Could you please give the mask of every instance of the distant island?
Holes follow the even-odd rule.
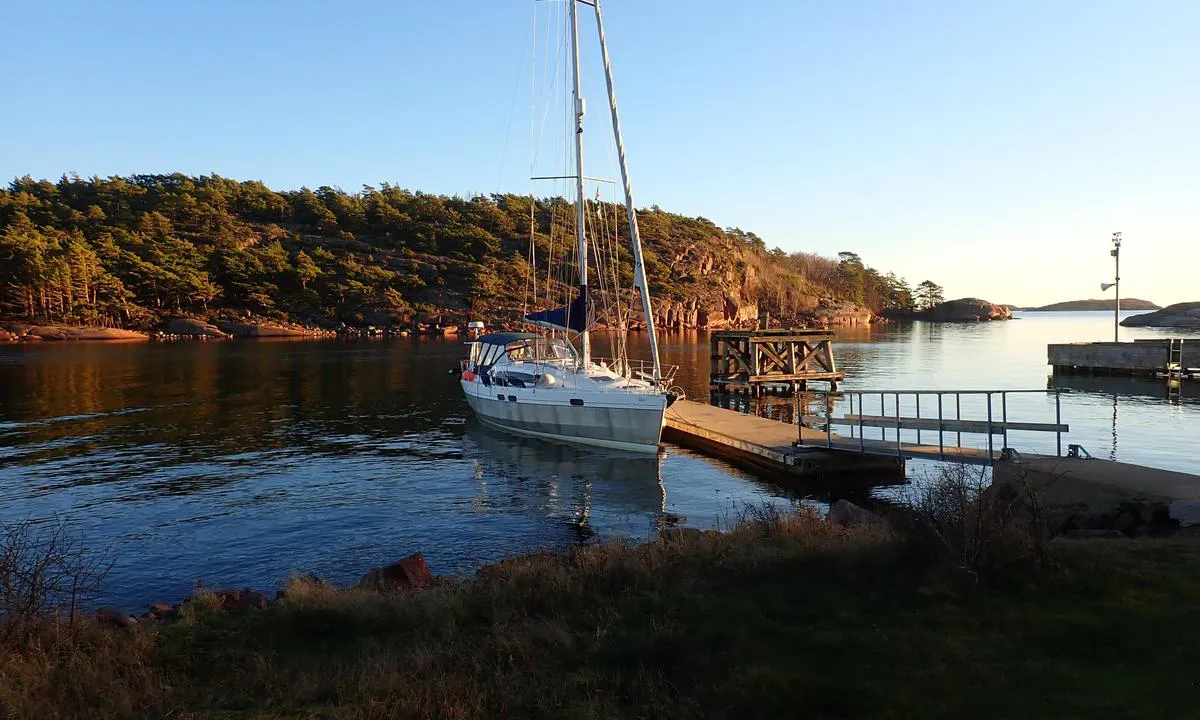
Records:
[[[1112,311],[1114,307],[1114,299],[1087,299],[1061,302],[1038,307],[1031,307],[1015,308],[1022,311],[1039,312],[1072,311]],[[1120,305],[1122,310],[1157,310],[1162,307],[1150,301],[1133,298],[1121,298]]]
[[[918,320],[932,322],[975,322],[1012,319],[1011,309],[1007,306],[994,304],[977,298],[963,298],[955,300],[944,301],[918,309],[898,310],[883,310],[883,317],[897,321],[911,321]]]

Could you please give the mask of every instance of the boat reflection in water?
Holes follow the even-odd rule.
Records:
[[[654,527],[672,523],[675,519],[665,511],[665,490],[662,482],[660,456],[573,445],[512,435],[472,420],[467,423],[463,439],[465,455],[475,461],[476,506],[483,510],[501,503],[520,502],[530,510],[547,516],[561,518],[568,533],[581,541],[598,537],[647,536]]]

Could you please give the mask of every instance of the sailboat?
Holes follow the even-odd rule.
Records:
[[[667,408],[678,396],[670,387],[674,368],[664,368],[660,360],[636,214],[618,114],[599,0],[567,0],[572,79],[574,168],[576,264],[577,280],[574,299],[565,306],[524,315],[525,322],[564,336],[522,332],[501,332],[482,335],[470,344],[470,352],[461,369],[460,382],[469,404],[482,422],[522,435],[642,453],[657,453]],[[578,5],[581,1],[594,10],[629,230],[635,287],[641,299],[651,354],[650,362],[632,362],[623,356],[610,361],[592,358],[590,334],[596,323],[595,303],[589,293],[588,246],[583,160],[584,103],[580,90],[579,24]]]

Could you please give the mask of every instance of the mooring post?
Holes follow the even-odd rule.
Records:
[[[854,399],[853,394],[849,394],[849,413],[852,418],[854,415]],[[850,425],[852,437],[854,436],[854,425]]]
[[[858,432],[860,441],[860,452],[865,452],[865,441],[863,421],[864,407],[864,402],[865,396],[860,394],[859,399],[859,411],[858,415],[859,423],[859,428]]]
[[[1061,393],[1057,389],[1055,392],[1056,410],[1056,424],[1057,452],[1057,456],[1062,456],[1062,443],[1061,420]]]
[[[894,397],[896,417],[896,431],[897,435],[896,442],[898,456],[902,454],[901,449],[901,422],[899,400],[899,393],[897,392]]]
[[[961,393],[955,393],[956,399],[956,419],[958,428],[956,438],[956,447],[961,448]]]
[[[1002,416],[1003,432],[1003,448],[1008,448],[1007,407],[1007,392],[1002,392]]]
[[[992,396],[991,392],[986,392],[987,402],[987,423],[988,445],[988,453],[989,465],[992,464],[992,460],[994,456],[993,451],[993,430],[992,423],[993,419]]]
[[[831,420],[832,406],[832,399],[831,395],[827,393],[825,396],[826,423],[827,437],[827,447],[832,448],[832,424]]]
[[[880,397],[881,406],[880,413],[880,418],[886,417],[885,395],[882,391]],[[880,423],[881,437],[881,441],[886,441],[886,429],[882,422]]]
[[[920,397],[921,395],[918,391],[915,395],[916,410],[917,426],[916,430],[917,436],[917,445],[921,444],[921,430],[919,421],[921,416],[920,411]]]
[[[938,434],[939,438],[939,458],[944,460],[944,454],[943,433],[944,429],[943,418],[943,393],[939,391],[937,394],[939,430]]]

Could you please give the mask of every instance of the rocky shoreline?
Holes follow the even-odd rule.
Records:
[[[455,337],[465,332],[452,313],[418,315],[403,321],[392,319],[359,326],[302,324],[250,317],[169,317],[154,329],[144,331],[98,326],[44,325],[16,322],[0,324],[0,342],[152,340],[224,340],[238,338],[278,339],[283,338],[384,337],[422,336]],[[833,297],[803,296],[792,313],[772,318],[773,324],[782,327],[822,329],[864,328],[893,321],[972,322],[1012,319],[1009,307],[971,298],[948,301],[924,311],[883,311],[881,315],[853,302]],[[655,320],[658,329],[713,331],[729,329],[754,329],[760,324],[760,306],[729,293],[718,302],[705,304],[695,299],[683,301],[663,301],[656,304]],[[492,312],[484,319],[489,330],[515,330],[524,328],[518,321],[502,321],[500,313]],[[644,317],[635,313],[623,325],[629,333],[643,331],[646,325]],[[603,320],[598,329],[611,329]]]
[[[1158,327],[1196,329],[1200,329],[1200,302],[1186,302],[1171,305],[1156,311],[1125,318],[1120,324],[1127,327]]]
[[[117,328],[93,326],[29,325],[11,325],[5,328],[0,328],[0,342],[84,341],[111,341],[148,340],[150,335],[142,332]]]
[[[339,325],[335,327],[308,325],[250,318],[209,320],[189,317],[171,317],[153,330],[141,331],[99,326],[8,324],[0,325],[0,343],[84,341],[151,341],[303,338],[432,336],[437,337],[455,337],[465,333],[462,324],[444,321],[443,316],[417,317],[407,322],[358,326]],[[758,304],[729,305],[729,312],[710,315],[686,304],[665,303],[657,320],[662,330],[692,330],[751,329],[757,327],[760,320]],[[778,320],[785,326],[807,328],[867,327],[887,320],[860,306],[844,301],[827,299],[818,302],[809,311]],[[520,322],[505,322],[498,319],[485,324],[488,330],[500,331],[525,329]],[[630,332],[645,331],[645,320],[630,319],[625,328]],[[602,321],[597,329],[610,329]]]
[[[369,570],[352,585],[343,588],[309,573],[295,575],[271,597],[267,593],[245,588],[208,589],[200,586],[195,593],[176,603],[154,602],[139,616],[112,608],[101,608],[94,613],[101,621],[120,626],[132,626],[142,622],[167,623],[182,619],[190,605],[199,604],[224,614],[240,614],[267,609],[275,603],[288,598],[288,588],[298,583],[336,591],[351,589],[377,593],[407,593],[463,582],[471,582],[470,578],[434,575],[429,569],[422,553],[418,552],[390,564]],[[1168,503],[1152,499],[1128,499],[1110,504],[1050,504],[1039,508],[1047,537],[1117,539],[1195,537],[1200,526],[1194,524],[1200,517],[1175,518]],[[815,518],[822,524],[845,531],[868,530],[887,534],[893,530],[891,516],[898,506],[886,501],[867,504],[872,510],[841,498],[832,503],[824,516]],[[980,502],[989,506],[1017,506],[1028,502],[1029,492],[1042,493],[1020,484],[998,482],[985,491]],[[703,537],[725,535],[722,531],[671,526],[658,529],[658,536],[647,541],[661,543],[690,542]],[[508,564],[523,562],[524,555],[479,567],[474,574],[474,579],[484,579],[501,571]],[[567,552],[540,551],[533,556],[563,555]]]
[[[1200,592],[1200,546],[1194,537],[1130,540],[1048,539],[1037,511],[1020,500],[939,494],[953,503],[923,503],[910,514],[875,514],[849,503],[836,503],[824,519],[810,510],[750,512],[727,532],[672,527],[650,542],[592,544],[511,557],[460,578],[437,578],[415,554],[340,588],[309,575],[292,576],[274,599],[250,589],[198,590],[183,603],[155,605],[140,618],[119,610],[49,613],[30,619],[9,644],[0,643],[0,703],[11,717],[596,717],[792,717],[800,687],[815,716],[960,716],[985,705],[1004,717],[1067,716],[1080,707],[1144,709],[1150,696],[1158,716],[1187,717],[1192,709],[1191,637],[1196,619],[1184,599]],[[1050,658],[1031,667],[1029,657]]]

